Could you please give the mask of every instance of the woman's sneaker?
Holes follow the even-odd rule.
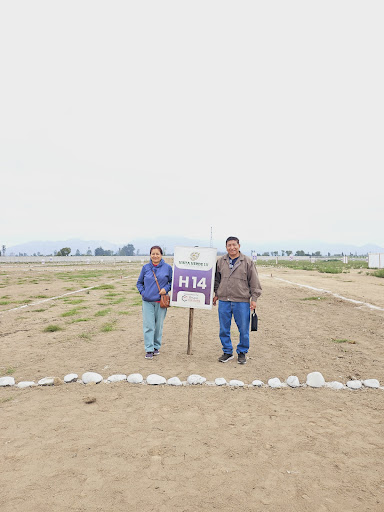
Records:
[[[153,352],[147,352],[145,356],[146,359],[152,359],[153,357]]]
[[[160,351],[158,349],[154,349],[153,355],[155,356],[160,355]]]

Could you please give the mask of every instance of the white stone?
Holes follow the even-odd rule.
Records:
[[[100,383],[103,379],[103,377],[99,374],[95,372],[85,372],[82,376],[82,382],[85,384],[92,383]]]
[[[109,382],[117,382],[126,381],[127,379],[127,375],[123,374],[115,374],[110,376],[109,376],[107,380]]]
[[[346,384],[348,388],[356,390],[362,388],[362,384],[360,380],[350,380],[352,381],[348,381]]]
[[[127,381],[130,383],[134,383],[139,384],[137,383],[142,383],[144,379],[143,380],[143,376],[139,373],[134,373],[136,374],[131,374],[127,377]]]
[[[0,380],[0,386],[4,386],[2,387],[9,386],[13,386],[15,385],[15,381],[13,377],[12,377],[6,376],[8,377],[1,377]]]
[[[344,389],[345,386],[340,382],[336,381],[331,381],[333,382],[326,383],[325,386],[330,388],[336,390]]]
[[[379,381],[376,379],[368,379],[363,381],[363,385],[370,388],[374,388],[378,389],[380,386]]]
[[[74,373],[70,373],[72,374],[67,374],[64,378],[64,382],[69,383],[77,381],[78,377],[78,375]]]
[[[238,387],[242,387],[244,386],[244,382],[239,380],[233,379],[234,380],[230,380],[229,383],[230,386]]]
[[[172,377],[167,380],[167,384],[169,385],[176,386],[182,386],[182,383],[178,377]]]
[[[278,388],[282,387],[282,384],[279,378],[272,378],[268,380],[268,385],[273,388]]]
[[[325,385],[325,380],[323,376],[320,372],[312,372],[307,375],[307,377],[306,384],[311,387],[316,388],[317,388],[321,387]]]
[[[226,379],[224,378],[216,378],[215,380],[215,384],[218,386],[226,385],[227,383]]]
[[[38,385],[45,386],[50,386],[54,384],[54,378],[52,377],[46,377],[44,378],[43,378],[38,381]]]
[[[293,388],[300,387],[300,383],[298,377],[296,376],[289,376],[286,380],[287,385]]]
[[[18,388],[24,388],[37,386],[37,384],[35,382],[31,381],[21,381],[23,382],[19,382],[17,385]]]
[[[163,377],[159,375],[155,374],[150,374],[147,378],[146,380],[147,384],[152,385],[157,385],[166,384],[166,379]]]
[[[204,384],[202,383],[206,382],[206,378],[196,374],[191,374],[187,379],[188,384],[195,385],[200,384]]]
[[[252,386],[261,387],[265,384],[261,381],[259,380],[255,380],[252,382]]]

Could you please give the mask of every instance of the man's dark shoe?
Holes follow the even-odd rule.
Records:
[[[238,356],[238,363],[241,364],[245,364],[246,362],[246,357],[245,353],[239,353]]]
[[[233,354],[228,354],[224,353],[218,360],[220,362],[226,363],[227,362],[232,359],[233,359]]]

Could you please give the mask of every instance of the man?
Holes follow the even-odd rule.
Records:
[[[233,350],[230,332],[231,322],[233,314],[240,336],[236,351],[238,355],[238,363],[246,364],[246,354],[249,348],[250,310],[255,310],[257,298],[261,295],[261,286],[255,266],[251,259],[240,252],[239,238],[231,236],[226,241],[227,254],[219,258],[216,265],[216,269],[214,289],[215,294],[213,300],[214,305],[219,301],[218,309],[220,328],[219,334],[223,349],[223,354],[218,360],[225,363],[233,358]]]

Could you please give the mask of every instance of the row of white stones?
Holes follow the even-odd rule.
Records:
[[[165,384],[173,386],[198,385],[204,384],[210,386],[253,387],[260,387],[267,386],[271,388],[281,388],[288,387],[292,388],[305,387],[317,388],[326,387],[337,390],[342,389],[348,389],[356,390],[364,388],[384,389],[377,379],[357,380],[350,380],[345,385],[340,382],[335,381],[331,382],[325,382],[323,375],[319,372],[314,372],[307,374],[306,383],[300,384],[298,377],[294,376],[289,376],[285,382],[281,382],[279,378],[270,378],[266,386],[261,380],[255,380],[250,384],[246,385],[242,380],[231,380],[228,382],[223,378],[216,378],[215,381],[208,381],[205,377],[195,374],[190,375],[186,381],[182,381],[177,377],[173,377],[168,379],[156,374],[149,374],[145,381],[143,377],[140,373],[127,375],[123,374],[117,374],[109,376],[105,381],[99,373],[93,372],[87,372],[82,375],[81,380],[76,373],[69,374],[64,377],[64,383],[79,382],[85,384],[97,384],[101,382],[110,383],[124,381],[137,384],[160,385]],[[33,381],[24,381],[20,382],[16,385],[13,377],[0,377],[0,387],[9,386],[16,386],[19,388],[24,388],[36,386],[46,386],[55,385],[63,383],[60,379],[52,377],[46,377],[40,380],[36,383]]]

